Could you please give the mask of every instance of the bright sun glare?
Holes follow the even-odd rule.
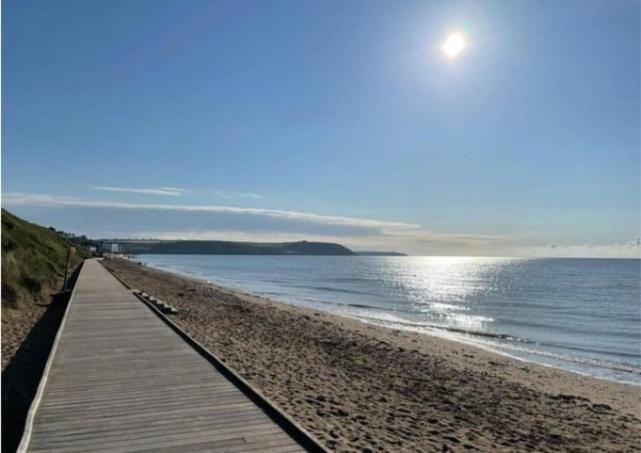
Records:
[[[450,33],[447,37],[441,48],[442,52],[450,59],[454,59],[458,57],[465,49],[467,45],[467,41],[464,35],[460,33]]]

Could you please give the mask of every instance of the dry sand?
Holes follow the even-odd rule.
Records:
[[[49,302],[39,298],[32,301],[20,301],[19,306],[14,308],[2,307],[1,345],[2,355],[1,363],[3,372],[11,361],[22,344],[35,325],[47,309]]]
[[[2,386],[1,451],[9,453],[15,451],[22,435],[25,419],[31,403],[34,397],[54,339],[64,313],[65,304],[57,302],[53,303],[51,298],[46,296],[50,287],[46,286],[40,295],[31,300],[23,300],[17,308],[2,307]]]
[[[639,451],[641,447],[641,387],[605,381],[512,359],[471,346],[426,335],[371,326],[350,319],[292,306],[142,266],[118,258],[103,261],[122,280],[171,304],[181,311],[173,319],[334,451]]]

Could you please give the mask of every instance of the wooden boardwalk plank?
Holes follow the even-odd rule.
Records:
[[[83,266],[53,354],[45,381],[21,446],[24,451],[63,451],[70,452],[93,451],[258,451],[287,452],[305,450],[243,393],[155,315],[95,260],[88,260]]]

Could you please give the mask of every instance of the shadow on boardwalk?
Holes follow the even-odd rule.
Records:
[[[5,453],[13,453],[17,448],[21,439],[27,414],[36,392],[57,332],[62,320],[68,301],[68,294],[52,296],[47,309],[32,329],[19,348],[9,364],[2,373],[2,396],[1,451]],[[80,268],[78,268],[70,278],[71,288],[75,284]]]

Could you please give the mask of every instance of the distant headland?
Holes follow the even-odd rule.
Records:
[[[319,255],[352,256],[360,255],[375,256],[405,256],[397,252],[353,251],[339,243],[313,242],[309,241],[285,242],[245,242],[202,240],[166,240],[146,239],[142,240],[124,239],[104,239],[97,241],[103,250],[129,254],[183,254],[206,255]]]

